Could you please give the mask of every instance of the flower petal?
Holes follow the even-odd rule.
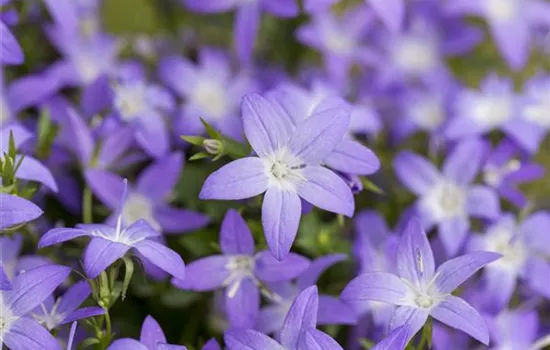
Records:
[[[467,302],[460,298],[449,294],[445,299],[438,304],[430,313],[430,315],[439,321],[449,326],[463,331],[488,346],[489,340],[489,334],[487,326],[482,316],[471,306]]]
[[[457,216],[452,218],[441,221],[438,226],[438,233],[441,240],[446,251],[449,256],[455,256],[459,250],[462,246],[469,232],[470,224],[469,219],[461,216]]]
[[[199,198],[204,199],[210,199],[233,200],[249,198],[260,194],[267,190],[268,186],[268,177],[266,173],[264,164],[260,158],[254,157],[246,157],[234,161],[224,166],[210,175],[206,180],[200,192]]]
[[[389,332],[392,332],[402,326],[408,327],[409,329],[405,343],[408,343],[424,325],[428,317],[428,313],[424,310],[412,307],[406,306],[400,306],[394,310],[394,311],[389,324]]]
[[[511,69],[517,71],[524,67],[527,62],[529,56],[530,46],[529,44],[531,35],[530,34],[529,22],[524,20],[522,17],[511,21],[505,21],[501,22],[497,21],[491,21],[490,27],[494,40],[502,55]]]
[[[429,190],[438,180],[441,177],[437,169],[429,160],[414,153],[406,151],[402,151],[395,159],[393,165],[397,175],[401,182],[410,190],[419,195],[423,194]]]
[[[284,111],[265,98],[258,94],[255,93],[244,96],[242,104],[242,114],[244,130],[248,141],[256,153],[261,156],[266,156],[283,147],[288,142],[292,128],[290,117],[286,115]]]
[[[348,186],[343,179],[330,170],[321,166],[306,166],[303,170],[303,176],[307,179],[298,184],[297,189],[298,195],[310,203],[322,209],[352,217],[355,209],[355,204],[353,194]]]
[[[410,219],[403,232],[397,247],[397,258],[396,262],[397,266],[397,271],[400,277],[409,281],[416,285],[431,280],[434,274],[435,267],[433,253],[430,244],[424,231],[419,221],[414,219]]]
[[[226,279],[229,277],[229,272],[226,266],[229,261],[229,257],[222,255],[213,255],[194,261],[186,266],[186,276],[185,280],[172,279],[172,283],[177,287],[183,289],[188,289],[196,291],[210,291],[221,287]]]
[[[408,289],[404,282],[397,276],[393,274],[384,272],[371,272],[360,275],[352,280],[344,289],[341,294],[340,299],[356,309],[361,309],[370,301],[378,301],[396,305],[402,304]]]
[[[82,229],[70,228],[55,228],[46,232],[40,239],[38,243],[38,248],[42,248],[64,242],[78,237],[87,236],[91,236],[90,232],[86,230]]]
[[[192,231],[202,228],[210,222],[210,218],[204,214],[190,210],[170,207],[166,205],[161,205],[153,209],[155,210],[153,215],[165,234],[174,234]]]
[[[124,190],[123,179],[116,174],[107,171],[91,169],[85,171],[85,179],[95,195],[105,204],[111,209],[113,210],[118,208],[120,204],[120,199]]]
[[[540,211],[534,213],[526,218],[520,225],[520,230],[524,235],[525,244],[534,250],[550,256],[550,245],[547,244],[550,238],[550,233],[548,228],[550,228],[550,213],[544,211]]]
[[[88,245],[84,254],[84,269],[89,278],[95,278],[108,267],[118,259],[122,257],[130,248],[130,246],[108,240],[98,237],[94,237]]]
[[[27,317],[23,317],[16,320],[9,329],[3,336],[3,341],[8,348],[14,350],[61,350],[61,347],[56,339],[44,328],[35,321]]]
[[[317,324],[320,325],[343,324],[352,325],[356,324],[358,320],[358,315],[350,306],[339,299],[335,297],[326,295],[319,295],[319,306],[317,318]]]
[[[372,350],[385,350],[404,349],[407,344],[407,339],[409,339],[409,325],[404,325],[397,328],[388,334],[387,337],[373,347]]]
[[[135,244],[135,249],[146,258],[149,262],[175,277],[182,280],[185,278],[185,267],[184,262],[179,254],[164,245],[149,239],[147,239]]]
[[[467,196],[467,208],[469,213],[473,216],[488,219],[494,219],[500,215],[500,202],[497,194],[490,187],[479,185],[474,185],[469,188]]]
[[[343,139],[336,147],[324,160],[324,163],[331,168],[343,172],[350,174],[365,175],[369,175],[375,173],[380,167],[380,162],[377,156],[367,147],[356,141],[345,139]]]
[[[285,259],[291,247],[297,233],[301,215],[301,202],[299,197],[293,192],[280,190],[276,188],[269,188],[264,197],[262,207],[262,222],[267,243],[273,255],[279,260]]]
[[[136,140],[146,153],[152,157],[159,158],[163,156],[168,152],[170,145],[169,135],[166,124],[162,116],[156,111],[148,111],[146,116],[140,117],[140,122],[135,134]]]
[[[149,348],[145,345],[138,341],[134,339],[126,338],[122,338],[124,339],[119,339],[113,342],[107,349],[108,350],[126,350],[130,349],[135,350],[149,350]]]
[[[311,264],[297,279],[297,283],[298,287],[302,290],[309,286],[314,285],[321,274],[333,265],[337,263],[348,259],[345,254],[330,254],[318,258],[314,260]]]
[[[290,280],[298,276],[306,270],[310,263],[308,259],[295,253],[290,253],[282,260],[277,259],[267,251],[262,251],[256,255],[256,263],[254,273],[258,279],[264,282],[277,282]]]
[[[45,265],[27,271],[19,275],[13,282],[12,288],[8,293],[6,306],[8,306],[13,313],[18,316],[23,316],[44,301],[68,276],[71,270],[67,267],[55,265]]]
[[[264,334],[254,330],[249,329],[247,330],[232,330],[225,332],[224,340],[228,350],[285,350],[285,348],[275,341]]]
[[[289,147],[292,153],[302,161],[308,164],[316,165],[323,161],[329,153],[333,151],[340,142],[348,129],[350,118],[349,110],[341,108],[335,108],[317,113],[309,117],[303,122],[298,125],[291,137],[289,143]]]
[[[160,158],[141,173],[137,181],[136,186],[136,190],[157,202],[161,202],[168,198],[177,182],[183,165],[183,158],[181,153],[174,152],[164,157]]]
[[[488,264],[500,258],[501,254],[489,252],[475,252],[458,257],[447,261],[438,268],[435,278],[435,285],[438,291],[444,294],[453,292],[457,287],[483,267]]]
[[[234,31],[237,55],[240,61],[245,65],[250,64],[252,57],[256,40],[261,15],[260,4],[253,2],[249,2],[238,7],[235,19]]]
[[[454,180],[459,185],[465,185],[470,183],[474,179],[482,164],[483,158],[486,153],[486,149],[487,145],[482,141],[478,139],[470,139],[461,142],[454,148],[446,160],[443,167],[443,173],[445,177]]]
[[[42,215],[43,211],[32,202],[23,198],[3,193],[0,193],[0,201],[1,205],[0,210],[0,229],[8,228],[8,227],[24,223],[35,219]]]
[[[148,315],[144,321],[141,329],[140,338],[140,342],[147,346],[148,349],[155,349],[158,343],[166,343],[166,338],[164,334],[162,329],[159,324],[152,316]]]
[[[45,185],[53,191],[56,192],[58,191],[58,187],[56,182],[52,174],[49,169],[36,159],[30,156],[25,156],[22,161],[16,173],[17,178],[29,181],[35,181],[41,183]],[[17,157],[16,156],[16,160],[21,158]]]
[[[316,327],[318,307],[318,292],[316,286],[311,286],[300,293],[293,302],[284,321],[280,336],[280,341],[283,346],[288,349],[298,349],[300,339],[307,330]]]
[[[238,286],[229,285],[225,292],[225,306],[228,319],[232,328],[250,329],[255,327],[259,313],[260,303],[260,296],[259,289],[251,279],[246,278],[238,282]]]
[[[60,299],[56,308],[56,312],[60,314],[70,314],[86,300],[91,293],[91,289],[89,285],[88,281],[80,281],[71,286]]]
[[[23,63],[24,59],[24,55],[20,45],[7,26],[3,21],[0,21],[0,37],[2,38],[1,43],[1,62],[5,64],[10,64],[17,65]]]
[[[252,255],[255,249],[253,236],[247,224],[238,212],[231,208],[226,214],[221,225],[220,236],[220,243],[221,249],[224,254],[237,254]]]
[[[367,3],[369,3],[383,22],[392,32],[396,32],[400,31],[403,22],[405,11],[405,5],[403,0],[367,0]]]
[[[331,337],[325,333],[314,328],[313,328],[306,331],[300,343],[300,349],[309,350],[343,350],[343,348]]]
[[[61,325],[62,325],[73,322],[78,320],[96,316],[103,315],[105,314],[105,309],[104,309],[100,307],[86,307],[79,309],[69,314],[60,324]]]

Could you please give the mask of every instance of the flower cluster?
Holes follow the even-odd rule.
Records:
[[[15,350],[97,349],[102,350],[306,350],[543,349],[550,346],[550,10],[548,0],[47,0],[4,0],[0,4],[0,347]]]

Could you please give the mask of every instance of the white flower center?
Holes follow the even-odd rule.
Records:
[[[142,219],[146,221],[156,230],[161,230],[160,224],[155,220],[154,214],[153,207],[149,199],[140,193],[134,192],[129,195],[125,202],[124,207],[122,211],[123,219],[125,224],[130,224]]]
[[[4,335],[8,332],[12,325],[14,321],[19,318],[13,314],[9,307],[5,304],[3,292],[0,292],[0,344],[2,344]]]
[[[39,323],[43,325],[46,329],[50,330],[50,331],[54,329],[65,319],[65,315],[61,314],[57,314],[56,310],[58,306],[61,299],[58,298],[55,303],[51,310],[50,309],[49,313],[44,304],[40,304],[43,314],[32,313],[33,318]]]
[[[428,39],[415,36],[404,36],[397,42],[394,50],[393,51],[393,60],[397,67],[409,74],[421,74],[426,73],[433,69],[438,65],[439,57],[436,45]]]
[[[434,186],[421,201],[421,205],[429,211],[436,220],[441,220],[453,218],[459,216],[465,215],[466,194],[465,190],[449,180],[443,180]]]
[[[420,294],[416,296],[415,301],[416,305],[420,308],[422,308],[426,309],[431,307],[434,303],[434,298],[430,296],[422,294]]]
[[[253,273],[255,265],[255,259],[253,256],[243,255],[237,255],[229,258],[229,260],[225,267],[229,272],[229,277],[224,281],[223,286],[229,286],[229,290],[227,292],[230,298],[235,296],[242,281],[247,278],[257,281]]]
[[[330,51],[336,54],[347,55],[352,53],[356,44],[352,37],[346,33],[336,28],[332,28],[324,32],[324,40],[326,48]]]
[[[102,70],[95,58],[89,53],[84,52],[84,53],[76,55],[73,59],[73,64],[75,65],[76,69],[84,83],[91,83],[96,80],[99,76],[101,74]]]
[[[277,151],[276,153],[269,157],[263,158],[265,170],[269,178],[270,186],[275,186],[285,190],[295,191],[297,183],[305,179],[302,173],[302,170],[306,165],[283,148]]]
[[[522,267],[528,255],[528,252],[522,240],[513,234],[513,229],[505,228],[499,228],[497,231],[487,236],[486,245],[486,249],[489,251],[493,251],[502,254],[501,258],[492,264],[495,268],[501,268],[513,271],[519,271]]]
[[[123,120],[130,121],[139,116],[146,108],[146,92],[147,88],[145,84],[140,82],[138,83],[131,83],[120,85],[115,87],[115,106],[119,112]]]
[[[225,116],[229,111],[230,107],[230,103],[227,92],[220,83],[212,78],[201,78],[192,93],[191,98],[192,102],[198,106],[204,113],[213,118],[219,119]]]
[[[411,106],[411,108],[409,112],[412,119],[418,127],[424,130],[431,131],[439,127],[443,122],[445,118],[445,110],[443,105],[441,99],[433,97],[426,97]]]
[[[545,128],[550,128],[550,82],[543,88],[541,88],[534,91],[532,96],[535,101],[532,103],[526,105],[523,110],[523,115],[525,119],[529,121],[538,126]]]
[[[404,302],[407,305],[422,309],[429,310],[436,306],[440,301],[441,297],[437,291],[433,286],[435,276],[429,283],[421,282],[420,285],[414,285],[409,281],[402,278],[401,280],[407,285],[408,289]]]
[[[493,187],[499,187],[503,178],[503,177],[512,172],[518,170],[521,166],[521,162],[513,158],[504,165],[500,167],[492,166],[488,166],[485,170],[483,176],[484,182]]]
[[[472,107],[471,114],[475,121],[481,125],[490,128],[499,127],[512,117],[512,100],[507,96],[484,96],[476,100]]]
[[[517,18],[521,10],[521,2],[517,0],[481,0],[485,5],[485,11],[486,15],[490,20],[501,23],[505,22],[509,22]]]

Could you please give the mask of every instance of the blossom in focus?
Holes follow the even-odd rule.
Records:
[[[310,286],[299,294],[291,305],[283,325],[278,342],[270,338],[266,335],[257,331],[249,329],[241,329],[226,331],[224,338],[228,350],[240,350],[246,348],[254,350],[313,350],[317,349],[332,350],[341,350],[342,348],[337,342],[328,335],[316,329],[318,308],[318,292],[316,286]]]
[[[26,199],[16,196],[3,193],[0,193],[0,229],[4,229],[30,221],[34,220],[43,214],[43,211],[34,203]]]
[[[351,217],[354,210],[354,197],[348,185],[335,173],[320,165],[329,153],[335,149],[342,139],[348,128],[349,114],[347,110],[338,108],[322,111],[306,119],[293,128],[289,116],[279,107],[257,94],[249,94],[243,100],[243,123],[246,136],[257,156],[242,158],[228,164],[210,175],[206,180],[199,196],[202,199],[212,199],[235,200],[253,197],[265,192],[262,207],[262,221],[267,242],[273,255],[281,261],[288,254],[297,232],[301,215],[301,198],[320,208]]]
[[[5,344],[9,348],[13,350],[22,350],[35,349],[38,342],[42,348],[52,350],[61,350],[59,343],[51,334],[28,315],[36,307],[48,297],[69,275],[70,269],[66,267],[55,265],[45,265],[30,270],[18,276],[14,281],[11,290],[0,290],[0,319],[1,323],[0,332],[0,343]]]
[[[235,210],[229,210],[222,223],[220,234],[220,246],[223,254],[209,256],[193,262],[187,266],[186,280],[174,279],[173,284],[179,288],[197,291],[209,291],[225,287],[225,307],[231,326],[235,328],[251,328],[255,327],[258,317],[260,305],[260,288],[263,283],[278,283],[290,280],[301,274],[309,265],[309,260],[297,254],[291,253],[281,261],[274,259],[272,255],[266,251],[255,253],[255,249],[252,234],[243,218]]]
[[[471,184],[481,167],[486,145],[481,140],[471,139],[459,143],[446,158],[441,172],[428,160],[421,156],[407,151],[402,152],[394,159],[394,168],[398,177],[407,188],[419,196],[415,208],[425,229],[428,230],[437,225],[438,234],[449,256],[455,255],[462,245],[469,231],[470,225],[470,216],[488,219],[495,219],[500,214],[500,203],[496,192],[488,186]]]
[[[139,253],[139,258],[145,258],[147,261],[173,276],[183,279],[185,271],[184,263],[179,254],[157,241],[160,233],[154,229],[143,219],[137,221],[126,227],[121,226],[126,196],[127,185],[124,179],[124,189],[120,199],[120,203],[115,227],[103,224],[80,224],[75,228],[54,228],[43,234],[37,246],[41,248],[61,243],[75,238],[87,236],[91,238],[84,254],[84,269],[89,278],[95,278],[117,260],[125,255],[128,251],[133,250]]]
[[[342,300],[353,305],[360,305],[370,300],[383,302],[397,306],[389,323],[389,333],[406,324],[409,329],[406,344],[420,330],[430,316],[451,327],[464,331],[474,338],[485,344],[489,343],[489,331],[482,316],[463,299],[451,294],[458,286],[484,266],[498,259],[501,254],[489,252],[478,252],[465,255],[446,261],[435,270],[433,253],[428,240],[418,220],[412,218],[401,235],[396,254],[396,274],[385,272],[371,272],[360,275],[351,281],[345,288],[341,296]]]

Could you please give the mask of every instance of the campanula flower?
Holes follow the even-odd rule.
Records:
[[[0,229],[4,229],[30,221],[31,221],[41,216],[43,212],[36,204],[26,199],[16,196],[3,193],[0,193],[0,201],[2,204],[0,207]]]
[[[310,286],[298,295],[291,306],[285,319],[278,342],[270,338],[264,334],[250,329],[230,330],[225,333],[224,338],[228,350],[241,350],[247,348],[254,350],[312,350],[316,349],[333,350],[341,350],[342,348],[337,342],[328,335],[316,329],[318,308],[318,292],[316,286]]]
[[[276,105],[257,94],[250,94],[243,99],[243,123],[246,136],[257,155],[239,159],[230,163],[213,173],[206,179],[200,194],[200,199],[212,199],[235,200],[249,198],[265,192],[262,207],[262,221],[266,238],[271,251],[277,259],[282,260],[288,253],[298,230],[301,213],[301,198],[320,208],[351,217],[354,210],[354,200],[352,192],[344,181],[332,171],[320,165],[326,157],[339,144],[347,130],[349,122],[349,113],[344,109],[331,109],[320,112],[308,118],[293,129],[285,112]]]
[[[22,273],[33,268],[53,263],[47,258],[42,256],[25,254],[26,255],[20,255],[23,247],[23,236],[20,234],[16,234],[12,237],[4,236],[0,237],[0,254],[2,266],[7,278],[12,280]],[[4,206],[4,202],[2,202],[2,206]]]
[[[437,225],[439,236],[449,256],[455,255],[461,246],[469,231],[470,223],[469,216],[491,219],[496,218],[500,212],[500,204],[497,194],[489,187],[481,185],[472,185],[471,183],[479,171],[485,152],[485,144],[479,140],[473,139],[464,141],[457,145],[448,156],[440,173],[428,159],[407,151],[401,153],[394,159],[394,169],[402,183],[419,197],[415,205],[416,209],[425,229],[428,230]]]
[[[182,154],[174,152],[158,159],[143,171],[138,178],[135,186],[129,186],[127,195],[122,212],[122,226],[126,227],[139,220],[143,219],[156,230],[171,234],[195,230],[208,225],[209,219],[206,215],[190,210],[173,207],[167,203],[170,195],[178,180],[183,164]],[[116,174],[102,170],[89,169],[85,173],[85,177],[95,195],[112,210],[115,212],[119,203],[119,198],[124,190],[123,179]],[[109,222],[116,221],[113,216]]]
[[[173,284],[179,288],[200,291],[209,291],[225,287],[225,308],[231,325],[236,328],[255,328],[259,312],[260,302],[260,287],[266,283],[287,281],[301,274],[309,265],[309,260],[291,252],[284,260],[278,261],[267,251],[257,252],[256,254],[252,234],[243,218],[235,210],[229,210],[222,223],[220,234],[220,244],[223,254],[209,256],[198,260],[187,265],[186,280],[174,279]]]
[[[18,65],[23,63],[24,59],[24,54],[22,49],[16,39],[11,32],[8,27],[4,22],[0,20],[0,37],[2,38],[1,43],[1,48],[2,54],[0,60],[1,65]]]
[[[69,275],[70,269],[66,267],[55,265],[45,265],[30,270],[18,276],[14,281],[11,290],[0,290],[0,343],[5,344],[9,348],[13,350],[43,349],[54,350],[62,350],[56,339],[44,328],[27,315],[54,291]]]
[[[342,300],[353,305],[362,304],[369,300],[384,302],[397,306],[390,322],[390,332],[401,326],[406,325],[410,327],[407,342],[421,329],[429,316],[452,327],[463,331],[483,343],[488,345],[489,339],[489,333],[483,317],[463,299],[451,294],[458,286],[484,266],[498,259],[501,254],[489,252],[478,252],[465,255],[449,260],[442,264],[435,270],[433,253],[428,240],[418,220],[412,219],[405,228],[397,247],[396,258],[397,273],[379,272],[372,272],[363,274],[357,277],[348,284],[341,295]]]
[[[541,295],[550,298],[550,292],[547,287],[550,282],[550,265],[547,260],[550,255],[550,250],[547,242],[549,237],[548,230],[550,226],[550,214],[541,211],[528,216],[521,222],[517,222],[512,214],[505,214],[481,235],[472,235],[468,248],[472,251],[492,251],[502,254],[502,258],[486,268],[483,275],[485,284],[483,294],[489,304],[487,308],[491,310],[498,310],[507,305],[515,290],[518,278],[525,281],[532,290]]]
[[[140,258],[144,258],[165,272],[183,279],[185,267],[182,259],[176,252],[156,241],[161,234],[154,229],[144,220],[139,220],[126,227],[122,225],[127,185],[124,179],[124,189],[120,199],[120,203],[115,227],[103,224],[80,224],[75,228],[54,228],[43,234],[37,246],[41,248],[61,243],[79,237],[87,236],[91,238],[84,254],[84,269],[89,278],[95,278],[117,260],[123,257],[129,250],[134,250],[138,253]]]

